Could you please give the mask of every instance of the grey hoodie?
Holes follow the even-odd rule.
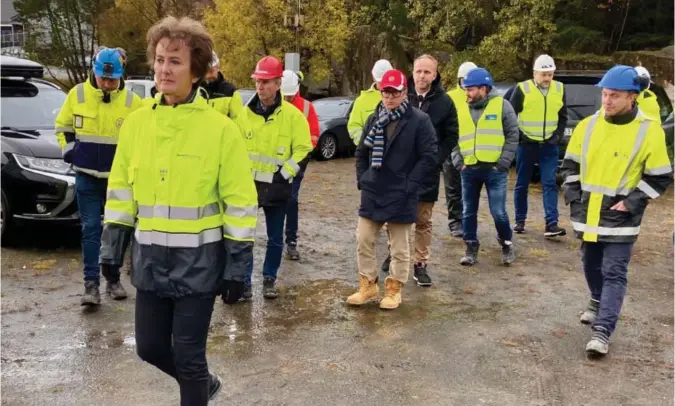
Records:
[[[503,101],[502,124],[504,132],[505,140],[500,157],[496,164],[499,168],[505,171],[509,169],[513,160],[514,160],[519,140],[519,135],[518,118],[513,108],[509,102],[504,99]],[[498,95],[494,87],[486,99],[480,101],[475,103],[469,103],[469,109],[475,125],[483,113],[488,101]],[[452,164],[460,171],[464,163],[458,145],[452,150]],[[489,167],[496,165],[492,163],[485,163],[479,162],[477,165]]]

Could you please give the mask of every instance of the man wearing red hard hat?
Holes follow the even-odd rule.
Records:
[[[268,242],[263,268],[263,296],[268,299],[275,299],[278,295],[275,284],[283,253],[283,231],[288,201],[291,197],[293,179],[305,164],[313,148],[308,123],[301,111],[283,99],[280,91],[283,72],[283,63],[273,56],[266,56],[259,61],[251,77],[256,80],[256,94],[238,117],[238,123],[243,131],[258,193],[258,204],[265,212]],[[252,298],[251,278],[253,270],[253,262],[249,267],[243,299]],[[243,214],[257,211],[257,207],[234,207],[232,211]]]

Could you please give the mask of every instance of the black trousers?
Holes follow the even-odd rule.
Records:
[[[443,162],[443,172],[445,191],[445,195],[447,204],[449,225],[458,221],[461,225],[463,213],[461,178],[459,171],[452,165],[450,157]]]
[[[137,290],[135,316],[135,328],[137,351],[139,357],[177,380],[180,390],[180,406],[206,406],[208,401],[210,377],[206,357],[206,343],[215,297],[199,297],[163,298],[150,291]]]

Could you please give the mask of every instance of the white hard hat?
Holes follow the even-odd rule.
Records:
[[[296,95],[299,90],[300,86],[299,82],[299,78],[296,72],[292,70],[284,70],[283,72],[281,86],[281,93],[285,96],[292,96]]]
[[[467,61],[467,62],[462,63],[459,67],[457,74],[457,78],[464,78],[469,71],[478,67],[477,66],[474,62]]]
[[[637,70],[638,76],[645,77],[650,80],[652,79],[648,70],[642,66],[636,66],[635,68],[636,72]]]
[[[382,59],[377,61],[374,65],[371,73],[375,82],[380,82],[386,72],[393,69],[392,65],[387,59]]]
[[[550,56],[546,54],[542,54],[535,60],[533,68],[534,71],[543,72],[552,72],[556,70],[554,59]]]
[[[212,59],[209,65],[210,68],[216,68],[220,67],[220,61],[218,55],[214,52],[216,51],[212,51]]]

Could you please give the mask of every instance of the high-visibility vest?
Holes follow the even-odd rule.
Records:
[[[659,106],[656,94],[647,88],[646,90],[640,93],[636,101],[641,111],[647,116],[651,118],[658,123],[661,124],[660,106]]]
[[[551,138],[558,125],[559,111],[563,108],[564,104],[563,98],[564,94],[564,88],[562,83],[557,81],[552,81],[545,97],[533,80],[520,82],[518,85],[524,96],[523,109],[519,114],[519,127],[525,136],[534,141],[542,142]]]
[[[354,102],[353,107],[348,120],[347,127],[349,134],[355,145],[359,145],[365,125],[370,115],[374,113],[377,106],[381,100],[381,92],[373,85],[372,87],[361,92],[359,96]]]
[[[502,122],[502,115],[504,99],[500,97],[490,98],[477,124],[474,124],[469,108],[463,109],[458,108],[459,134],[459,140],[458,145],[465,165],[473,165],[479,162],[496,163],[500,158],[505,139]]]
[[[70,152],[72,166],[75,171],[85,173],[100,178],[108,178],[116,148],[120,129],[126,117],[133,111],[142,106],[140,97],[127,88],[113,91],[109,93],[110,100],[107,104],[103,102],[103,91],[94,87],[91,83],[91,78],[70,90],[64,103],[55,121],[56,135],[64,157]]]
[[[640,113],[631,123],[620,125],[608,123],[599,112],[582,120],[575,128],[567,148],[565,158],[579,164],[579,175],[570,176],[565,180],[565,184],[579,182],[583,195],[579,201],[571,203],[572,225],[577,235],[585,241],[592,242],[625,242],[634,241],[639,233],[642,213],[634,215],[630,213],[611,210],[612,206],[638,188],[651,198],[655,198],[660,195],[642,179],[643,174],[654,175],[663,175],[671,172],[670,162],[665,145],[665,134],[659,124]]]

